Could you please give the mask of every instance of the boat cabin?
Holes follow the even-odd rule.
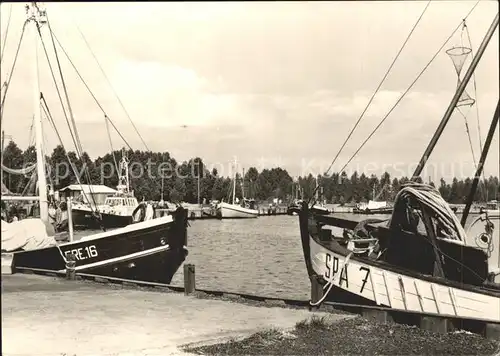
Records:
[[[486,203],[486,209],[491,210],[493,210],[500,209],[500,202],[499,202],[496,200],[492,200]]]
[[[104,185],[73,184],[59,190],[59,196],[61,200],[65,200],[69,197],[76,201],[80,201],[85,203],[89,201],[93,204],[100,205],[104,203],[107,198],[110,194],[115,194],[118,192],[116,190],[111,188]],[[87,195],[86,199],[83,195]]]
[[[256,210],[257,209],[257,205],[255,200],[253,199],[243,199],[241,203],[241,206],[244,208]]]

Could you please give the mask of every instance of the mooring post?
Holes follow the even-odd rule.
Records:
[[[191,294],[191,293],[195,292],[195,265],[191,264],[185,264],[183,268],[184,268],[184,294],[187,295]]]
[[[385,323],[393,321],[393,319],[391,315],[388,311],[384,310],[373,309],[367,308],[363,308],[362,312],[362,316],[366,319],[373,321],[376,321],[380,323]]]
[[[310,277],[311,285],[311,303],[316,303],[321,300],[324,294],[323,287],[322,282],[321,284],[322,277],[318,275],[314,275]],[[310,309],[317,309],[320,307],[318,306],[311,306]]]
[[[496,340],[500,340],[500,325],[497,324],[485,323],[484,332],[484,336],[488,339]]]
[[[66,279],[71,280],[75,280],[76,278],[76,260],[75,256],[71,253],[67,255],[66,260]]]
[[[68,226],[69,240],[71,243],[74,239],[73,223],[72,216],[72,201],[70,197],[68,197],[66,201],[67,203],[67,212]]]
[[[431,331],[437,333],[443,333],[441,334],[447,333],[453,329],[453,325],[449,319],[435,316],[421,316],[420,327],[421,329]]]

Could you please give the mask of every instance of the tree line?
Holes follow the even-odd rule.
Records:
[[[156,152],[133,150],[117,150],[92,160],[86,152],[79,159],[74,151],[67,151],[60,145],[55,148],[50,156],[46,156],[48,182],[55,191],[77,182],[77,175],[82,184],[103,184],[114,188],[118,183],[118,176],[116,166],[125,152],[129,160],[130,186],[138,199],[153,200],[181,201],[191,203],[215,200],[229,200],[233,189],[231,178],[223,176],[216,169],[206,166],[199,156],[179,163],[167,152]],[[242,178],[241,173],[236,174],[235,196],[239,199],[243,196],[261,201],[271,201],[274,197],[286,202],[295,197],[308,199],[315,193],[316,185],[320,187],[317,191],[321,199],[329,203],[357,203],[375,199],[380,200],[393,201],[402,184],[408,181],[407,177],[393,178],[386,172],[379,176],[355,172],[349,177],[345,172],[315,177],[311,174],[294,180],[286,170],[279,167],[259,171],[254,167],[250,167]],[[455,178],[449,183],[442,179],[436,183],[429,183],[437,187],[444,199],[450,203],[460,204],[465,202],[471,188],[472,180]],[[36,162],[36,151],[33,145],[22,151],[14,141],[10,141],[3,151],[3,165],[15,169],[26,167]],[[475,201],[500,200],[499,179],[494,175],[480,181],[475,197]],[[22,193],[30,182],[29,177],[3,172],[3,182],[8,190],[14,193]],[[69,161],[73,164],[74,170],[70,167]]]

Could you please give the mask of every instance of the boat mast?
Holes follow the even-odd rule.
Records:
[[[497,13],[480,46],[477,52],[465,74],[463,79],[457,89],[434,135],[420,160],[418,165],[411,179],[414,180],[419,177],[424,167],[426,162],[430,156],[445,128],[455,108],[467,85],[473,74],[479,62],[499,23],[499,15]]]
[[[200,160],[198,160],[197,163],[198,167],[197,188],[197,196],[198,206],[201,206],[200,201],[200,168]]]
[[[235,156],[235,158],[233,170],[233,191],[232,202],[233,206],[235,204],[235,200],[236,184],[236,163],[237,161]]]
[[[471,190],[467,198],[466,205],[463,212],[461,220],[461,225],[464,226],[471,208],[477,188],[479,181],[481,175],[483,170],[484,165],[491,143],[493,137],[497,127],[499,119],[499,111],[500,101],[498,101],[494,116],[489,129],[487,136],[480,158],[474,178],[472,183]]]
[[[245,171],[243,167],[242,172],[243,172],[242,175],[242,198],[244,201],[245,197],[245,190],[244,186],[245,180]]]
[[[122,157],[120,163],[119,182],[118,180],[117,190],[121,193],[128,194],[130,190],[129,189],[129,181],[128,160],[125,149],[122,149]]]
[[[40,218],[44,221],[48,222],[48,210],[47,187],[45,169],[45,161],[43,151],[43,141],[42,124],[40,102],[40,90],[39,75],[38,56],[39,48],[38,27],[46,23],[46,15],[45,10],[41,10],[36,2],[32,2],[31,5],[26,6],[29,21],[31,25],[31,29],[34,42],[33,47],[34,54],[33,73],[34,86],[33,91],[34,128],[35,128],[36,151],[37,161],[37,171],[40,211]]]

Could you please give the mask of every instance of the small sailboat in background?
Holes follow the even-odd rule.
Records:
[[[218,214],[217,214],[220,219],[249,218],[257,218],[259,215],[259,211],[256,203],[254,199],[246,199],[244,196],[244,188],[242,183],[242,199],[240,203],[236,197],[236,162],[235,162],[233,171],[232,184],[232,192],[231,196],[232,200],[232,203],[222,202],[218,203]]]
[[[391,214],[393,209],[392,205],[385,201],[379,201],[379,198],[383,192],[384,188],[381,191],[376,197],[375,192],[375,187],[373,187],[373,195],[372,193],[373,200],[369,200],[368,203],[363,203],[357,204],[353,211],[354,214]]]

